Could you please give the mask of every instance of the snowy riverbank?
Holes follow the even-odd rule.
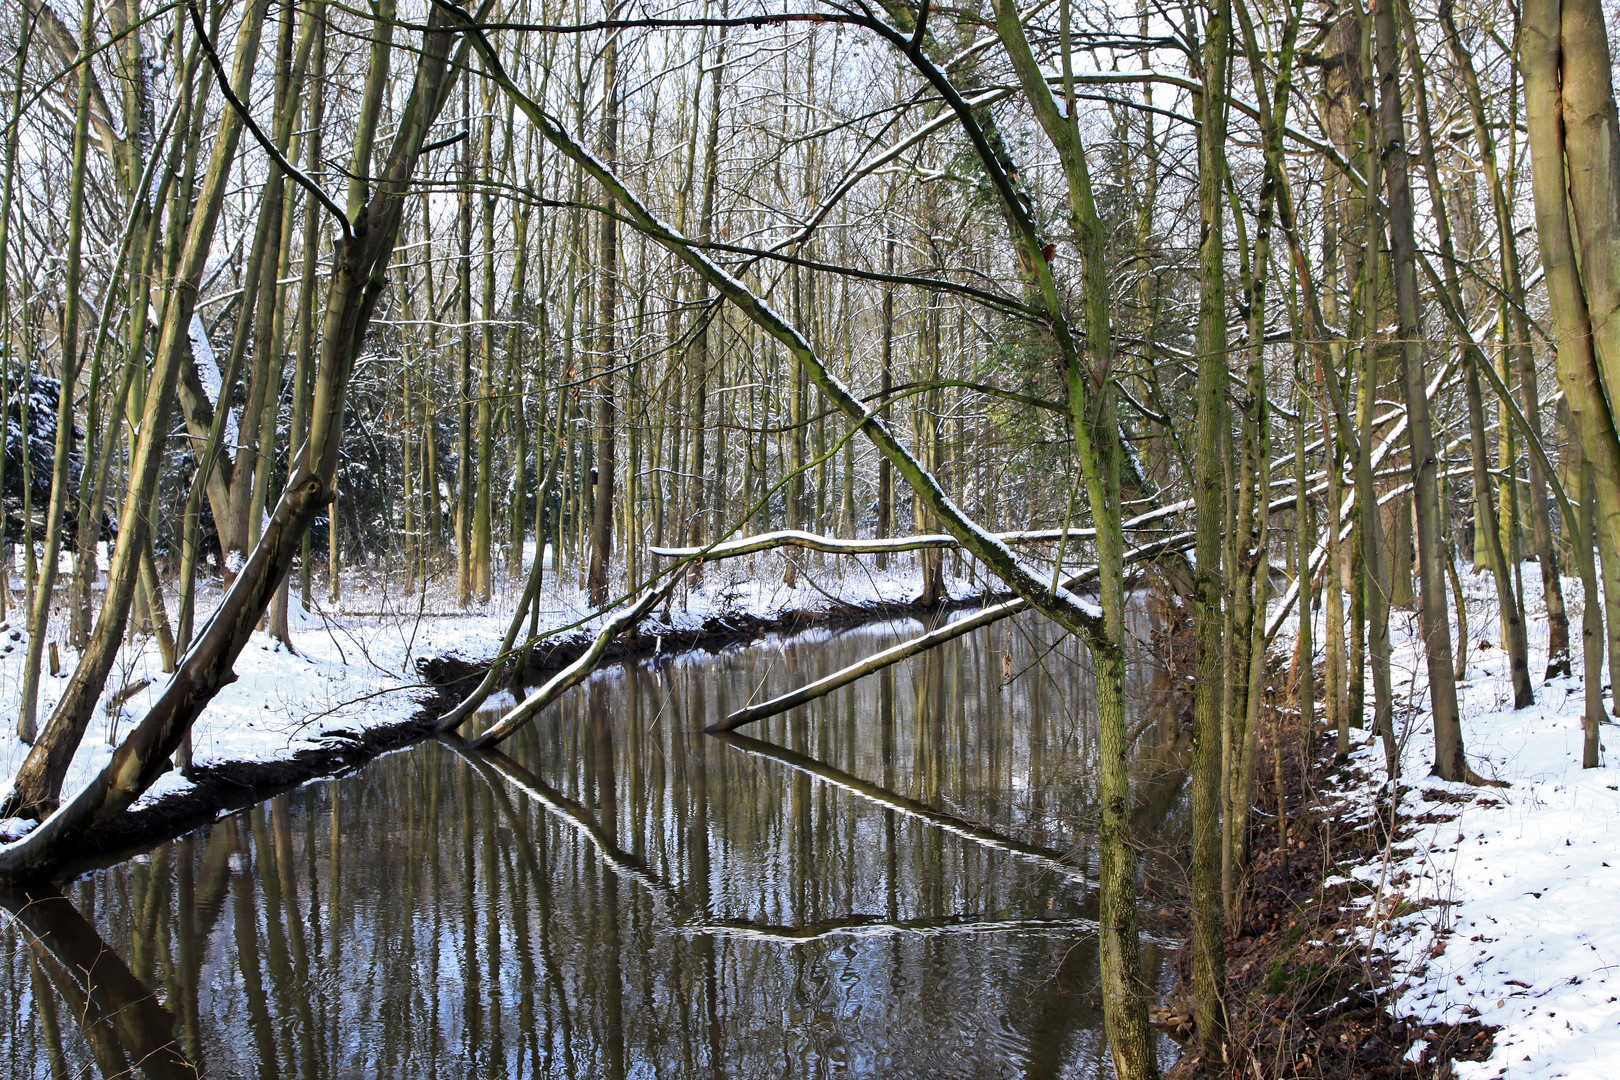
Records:
[[[1346,869],[1352,905],[1362,910],[1343,940],[1365,955],[1380,953],[1392,974],[1393,1013],[1426,1026],[1480,1023],[1497,1029],[1489,1060],[1455,1062],[1458,1077],[1578,1077],[1607,1075],[1606,1060],[1620,1055],[1620,926],[1609,910],[1620,891],[1620,778],[1611,767],[1581,770],[1582,687],[1578,678],[1541,682],[1546,640],[1538,570],[1524,567],[1536,705],[1514,712],[1489,578],[1465,575],[1469,630],[1467,679],[1460,688],[1467,754],[1474,769],[1501,787],[1471,788],[1430,779],[1433,743],[1415,615],[1398,611],[1392,625],[1398,734],[1402,742],[1403,788],[1393,840],[1377,857]],[[404,595],[351,578],[342,601],[304,614],[295,604],[294,653],[258,633],[237,662],[238,680],[223,691],[194,728],[195,764],[280,761],[412,719],[425,692],[416,661],[452,655],[475,663],[496,653],[516,597],[515,585],[463,613],[442,585]],[[691,631],[726,613],[761,618],[828,610],[835,601],[859,605],[911,602],[921,587],[910,565],[879,573],[865,560],[829,560],[826,569],[801,572],[793,589],[762,559],[755,576],[712,568],[702,585],[654,616],[650,630]],[[70,788],[92,775],[163,683],[156,644],[144,635],[125,647],[68,778]],[[1351,765],[1328,792],[1346,821],[1364,821],[1380,811],[1376,793],[1383,779],[1383,750],[1359,731]],[[0,646],[0,778],[12,775],[28,750],[15,738],[15,708],[24,652],[15,619]],[[542,627],[568,627],[590,615],[581,592],[549,585],[539,602]],[[63,649],[61,675],[42,679],[40,720],[48,716],[77,657]],[[192,782],[170,772],[144,800],[184,791]],[[1571,623],[1578,627],[1582,600],[1578,581],[1567,581]],[[953,596],[978,592],[979,582],[948,580]]]
[[[1352,868],[1354,903],[1366,909],[1354,932],[1363,954],[1382,949],[1393,973],[1394,1014],[1426,1025],[1477,1022],[1497,1029],[1488,1060],[1454,1062],[1455,1076],[1533,1078],[1614,1076],[1620,1053],[1620,924],[1613,911],[1620,891],[1620,775],[1614,769],[1613,727],[1603,727],[1603,768],[1581,769],[1583,685],[1579,678],[1544,682],[1546,627],[1537,566],[1523,566],[1535,705],[1513,711],[1510,679],[1500,641],[1494,590],[1487,575],[1467,576],[1469,645],[1467,679],[1460,687],[1462,724],[1469,763],[1482,776],[1503,785],[1479,788],[1439,782],[1428,775],[1433,759],[1433,731],[1426,708],[1426,678],[1414,614],[1398,612],[1392,622],[1397,733],[1402,743],[1402,793],[1394,836],[1379,858]],[[1376,743],[1357,747],[1347,779],[1336,792],[1346,818],[1365,820],[1377,811],[1376,791],[1384,776],[1383,750]],[[1565,590],[1578,651],[1582,596],[1579,581],[1565,579]]]
[[[271,762],[289,759],[301,751],[348,743],[364,733],[410,721],[429,689],[418,672],[418,660],[450,656],[478,664],[498,652],[521,586],[500,587],[488,603],[458,611],[452,591],[436,584],[408,595],[354,575],[345,579],[343,599],[333,604],[316,597],[313,613],[292,604],[292,652],[259,631],[236,662],[237,680],[221,692],[193,727],[193,763],[204,768],[228,762]],[[710,569],[700,586],[677,594],[666,617],[660,608],[642,628],[645,633],[695,631],[717,616],[736,615],[771,621],[791,612],[812,616],[840,603],[863,606],[910,603],[919,595],[922,579],[908,558],[881,572],[866,559],[829,560],[824,570],[801,566],[795,587],[784,585],[777,560],[761,558],[758,579],[743,580],[744,562]],[[156,640],[143,634],[123,647],[86,737],[73,761],[64,792],[82,784],[109,760],[115,744],[161,690],[164,678]],[[25,652],[19,611],[0,636],[0,791],[4,792],[29,749],[16,738],[16,713]],[[598,625],[581,589],[549,581],[539,600],[539,627],[563,630],[559,637],[585,635]],[[42,674],[38,717],[42,727],[67,684],[78,654],[65,646],[65,611],[52,616],[51,639],[60,643],[60,675]],[[191,780],[170,771],[142,798],[142,805],[191,787]],[[948,592],[957,597],[978,592],[979,583],[946,577]],[[14,835],[24,824],[8,820],[0,828]],[[199,601],[207,611],[218,594],[204,594]]]

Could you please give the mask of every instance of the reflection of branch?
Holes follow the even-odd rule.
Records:
[[[536,856],[537,846],[530,841],[527,816],[518,814],[504,785],[499,782],[500,773],[491,762],[492,758],[510,761],[496,751],[488,755],[461,754],[472,765],[493,793],[496,803],[509,825],[517,858],[531,879],[541,921],[540,932],[535,936],[542,964],[547,972],[547,982],[555,991],[564,1045],[572,1045],[572,1019],[566,989],[566,981],[551,944],[550,925],[551,921],[550,884]],[[442,740],[448,745],[454,745],[450,740]]]
[[[616,838],[608,834],[587,808],[552,788],[519,763],[499,751],[472,752],[470,743],[467,749],[445,740],[494,787],[496,781],[488,773],[495,772],[540,804],[543,809],[590,840],[613,871],[636,882],[680,908],[683,904],[674,887],[636,856],[618,847]]]
[[[644,887],[670,904],[674,931],[688,937],[715,937],[802,943],[836,937],[869,937],[908,934],[936,935],[1004,932],[1094,934],[1099,924],[1086,918],[998,919],[973,914],[897,920],[871,915],[854,914],[799,926],[758,923],[740,919],[690,920],[684,917],[691,909],[675,887],[635,855],[621,848],[586,807],[555,790],[522,765],[499,751],[474,752],[445,739],[504,799],[503,779],[533,799],[548,813],[589,840],[610,870]],[[796,753],[742,735],[724,735],[721,739],[741,750],[776,760],[902,813],[927,820],[935,826],[982,845],[1032,859],[1081,884],[1090,884],[1083,871],[1065,861],[1061,853],[1008,837],[872,785]]]
[[[934,935],[1008,932],[1060,934],[1066,936],[1096,933],[1099,925],[1095,920],[1082,918],[996,919],[970,915],[957,915],[891,921],[881,916],[856,914],[799,926],[775,925],[728,919],[681,925],[676,932],[689,937],[705,936],[798,943],[810,942],[835,937],[878,937],[905,934]]]
[[[1070,862],[1062,851],[1022,841],[898,794],[792,750],[736,733],[722,733],[715,736],[721,741],[743,752],[770,759],[818,778],[836,787],[905,815],[920,819],[947,832],[985,847],[1015,855],[1037,863],[1073,881],[1087,885],[1091,883],[1084,870]]]
[[[0,890],[0,904],[28,933],[30,941],[53,961],[44,965],[61,992],[76,1006],[69,1010],[78,1018],[91,1045],[108,1038],[141,1071],[160,1080],[194,1080],[200,1073],[184,1055],[174,1035],[175,1018],[158,1000],[155,992],[140,981],[71,902],[52,887],[26,891]]]

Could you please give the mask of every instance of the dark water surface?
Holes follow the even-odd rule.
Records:
[[[1094,696],[1081,649],[1030,617],[958,641],[734,738],[694,733],[731,709],[797,685],[922,629],[914,620],[808,634],[603,672],[506,745],[506,754],[473,758],[433,743],[390,755],[341,780],[316,783],[24,904],[13,897],[0,941],[9,977],[0,992],[0,1074],[21,1079],[123,1073],[241,1077],[1087,1077],[1109,1074],[1101,1032],[1094,925]],[[1142,840],[1147,972],[1164,985],[1176,954],[1152,944],[1156,887],[1180,876],[1171,858],[1184,828],[1177,721],[1162,699],[1165,672],[1145,661],[1133,666],[1138,833]]]

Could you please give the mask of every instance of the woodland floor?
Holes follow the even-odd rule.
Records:
[[[1536,705],[1514,712],[1490,578],[1466,574],[1469,632],[1468,677],[1459,690],[1469,764],[1497,786],[1476,788],[1432,779],[1433,735],[1414,617],[1398,612],[1394,627],[1396,720],[1402,772],[1393,807],[1381,747],[1353,729],[1350,762],[1337,766],[1332,733],[1314,739],[1306,770],[1296,707],[1284,703],[1281,730],[1287,845],[1281,846],[1274,776],[1276,725],[1268,725],[1260,748],[1253,870],[1241,926],[1227,941],[1235,1059],[1208,1076],[1600,1078],[1616,1075],[1620,1052],[1620,928],[1613,901],[1620,892],[1620,782],[1606,748],[1601,769],[1581,769],[1583,687],[1579,679],[1536,680]],[[1523,567],[1533,674],[1545,668],[1545,612],[1536,565]],[[1572,625],[1578,627],[1582,600],[1578,582],[1565,580]],[[1174,996],[1159,1019],[1179,1022],[1191,1009]],[[1189,1057],[1176,1071],[1191,1076],[1203,1066]],[[1279,686],[1275,699],[1292,704],[1291,686]]]

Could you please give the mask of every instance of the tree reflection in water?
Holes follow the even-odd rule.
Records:
[[[430,745],[386,757],[345,779],[311,785],[54,892],[5,897],[6,1027],[0,1067],[16,1078],[141,1071],[150,1076],[330,1077],[731,1075],[1090,1076],[1103,1072],[1091,887],[1094,730],[1082,650],[1029,619],[1010,635],[977,633],[740,736],[702,737],[695,730],[738,706],[836,669],[914,622],[821,633],[602,673],[505,746],[511,756]],[[1132,679],[1144,724],[1135,819],[1146,842],[1145,894],[1180,871],[1150,850],[1181,830],[1179,718],[1166,708],[1166,674],[1140,662]],[[1149,937],[1151,971],[1166,979],[1162,952]],[[1003,686],[1004,650],[1020,676]]]

